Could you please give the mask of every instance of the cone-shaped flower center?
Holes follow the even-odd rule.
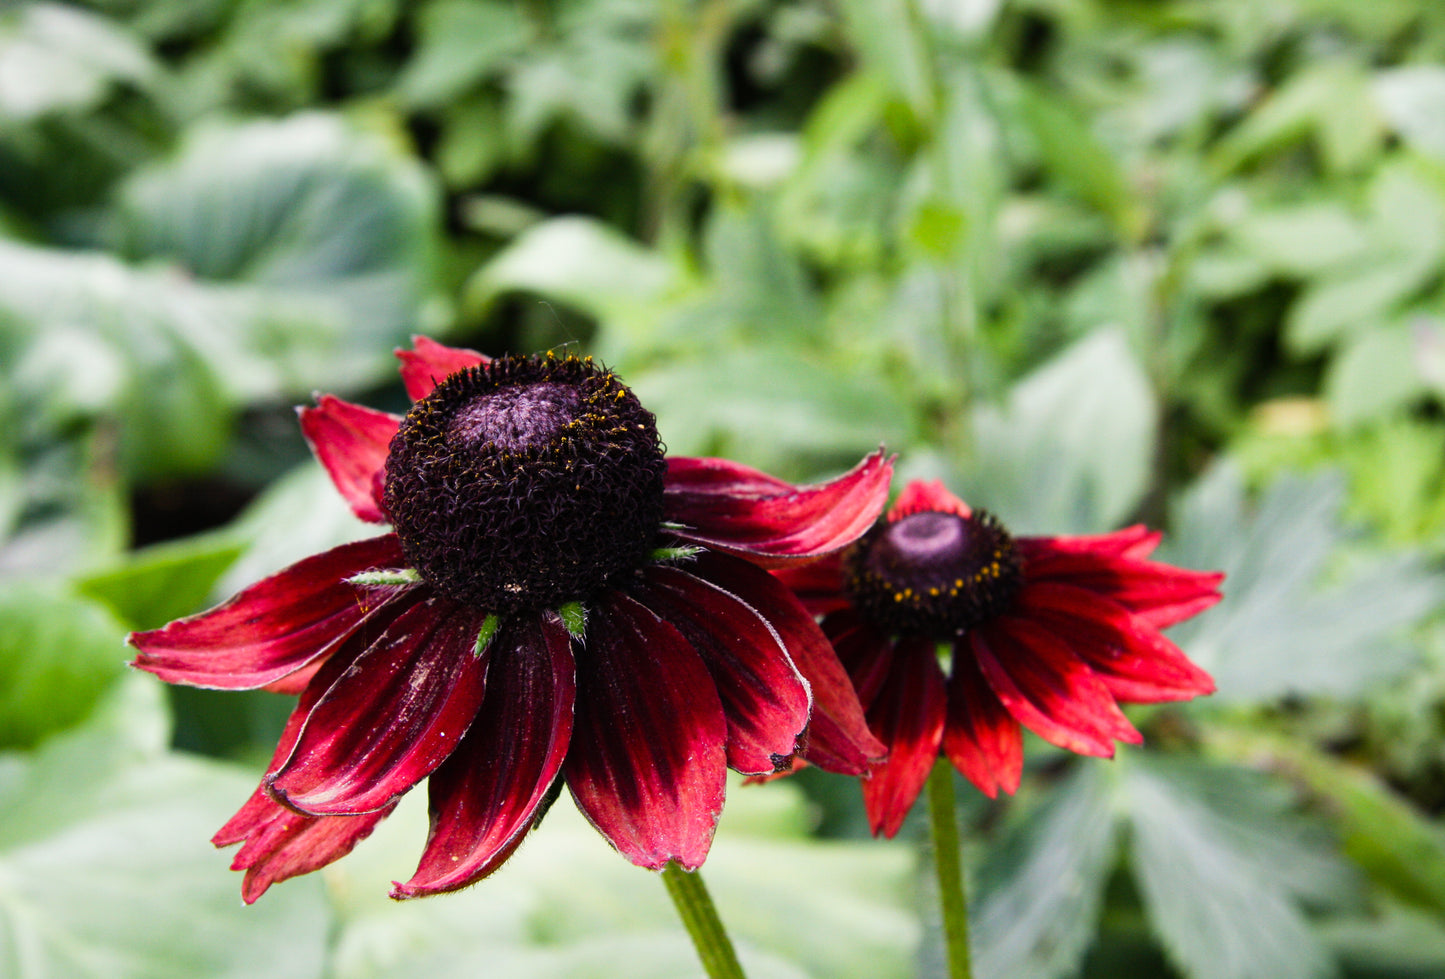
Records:
[[[505,357],[453,374],[412,407],[391,443],[385,469],[384,502],[407,558],[423,579],[450,597],[494,612],[549,607],[592,596],[616,577],[642,566],[661,521],[665,464],[653,417],[615,376],[587,359],[549,355],[542,357]]]
[[[943,639],[953,637],[1007,609],[1021,586],[1020,561],[1012,539],[992,516],[979,510],[966,517],[954,513],[923,511],[878,524],[845,554],[846,588],[857,610],[888,634],[918,634]]]

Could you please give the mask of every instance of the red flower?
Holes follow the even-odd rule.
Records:
[[[873,833],[896,835],[941,750],[961,773],[988,796],[1017,790],[1022,770],[1021,724],[1057,746],[1085,755],[1113,757],[1115,740],[1138,744],[1141,738],[1116,703],[1182,700],[1213,692],[1213,681],[1159,631],[1216,604],[1222,574],[1190,571],[1147,560],[1161,536],[1140,526],[1095,537],[1011,537],[989,514],[973,510],[938,483],[909,483],[883,522],[844,552],[802,568],[775,571],[817,614],[855,684],[872,730],[890,751],[861,786]],[[940,659],[952,664],[946,677]]]
[[[417,872],[392,895],[412,897],[464,887],[491,872],[508,857],[566,783],[580,809],[623,856],[644,867],[702,864],[723,802],[726,767],[757,774],[786,765],[807,728],[816,753],[838,770],[861,774],[882,751],[828,642],[800,602],[767,572],[841,549],[870,527],[885,504],[892,464],[877,452],[831,483],[799,488],[734,463],[709,459],[664,459],[652,417],[612,373],[578,357],[487,357],[420,338],[400,356],[402,378],[415,404],[404,418],[325,396],[300,414],[303,432],[340,492],[362,520],[393,523],[393,532],[311,556],[246,589],[217,609],[132,636],[139,667],[171,682],[227,689],[263,688],[300,695],[262,784],[213,841],[242,844],[232,868],[247,870],[242,896],[250,903],[275,882],[317,869],[346,854],[419,781],[430,776],[431,831]]]

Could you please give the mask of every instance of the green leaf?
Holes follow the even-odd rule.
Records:
[[[1426,385],[1418,367],[1416,344],[1405,323],[1396,323],[1363,333],[1348,340],[1330,364],[1325,381],[1325,394],[1335,423],[1345,428],[1392,414],[1426,393]]]
[[[74,583],[80,593],[105,604],[134,630],[156,628],[173,619],[194,613],[204,607],[217,581],[245,549],[244,543],[227,534],[207,534],[157,545],[129,555],[115,566],[86,574]]]
[[[238,900],[238,876],[225,870],[227,858],[213,849],[207,839],[252,790],[253,782],[228,768],[167,754],[159,740],[157,683],[138,676],[124,684],[110,707],[88,728],[52,742],[32,756],[11,756],[0,786],[0,873],[5,881],[0,916],[7,975],[20,979],[191,979],[196,976],[242,979],[263,975],[277,979],[312,979],[319,974],[330,920],[314,883],[288,886],[248,909]]]
[[[1245,746],[1257,754],[1261,748],[1286,760],[1290,772],[1318,796],[1339,832],[1344,851],[1371,880],[1399,900],[1430,912],[1445,922],[1445,831],[1383,784],[1375,775],[1307,745],[1279,740],[1259,745],[1245,738]]]
[[[136,261],[170,263],[179,275],[229,287],[234,295],[258,307],[239,346],[260,364],[249,365],[259,376],[247,376],[238,364],[224,364],[229,381],[250,396],[348,386],[381,378],[389,365],[383,352],[423,326],[424,305],[432,299],[433,235],[437,219],[434,186],[418,162],[381,136],[362,131],[332,113],[309,112],[282,119],[205,126],[189,132],[176,158],[135,173],[121,188],[115,211],[114,239],[125,256]]]
[[[440,901],[395,903],[386,900],[387,884],[415,863],[426,834],[425,801],[415,792],[355,853],[326,871],[342,920],[332,967],[339,979],[357,979],[414,974],[433,963],[448,976],[582,976],[608,979],[615,975],[701,976],[694,955],[684,957],[680,924],[658,876],[631,866],[606,844],[564,795],[502,871],[473,888]],[[785,782],[746,788],[734,781],[710,856],[701,872],[751,976],[904,979],[914,974],[912,955],[921,930],[911,910],[913,858],[907,847],[879,841],[864,843],[819,843],[805,839],[809,820],[803,796]],[[637,958],[619,972],[611,970],[629,953]]]
[[[398,91],[409,104],[423,107],[440,106],[455,99],[496,71],[514,55],[521,54],[533,39],[533,32],[522,8],[511,3],[488,0],[433,0],[417,13],[419,37],[416,51],[398,81]]]
[[[987,472],[964,482],[972,499],[997,514],[1018,533],[1096,533],[1116,526],[1134,510],[1147,487],[1153,458],[1157,407],[1155,397],[1132,351],[1117,330],[1099,330],[1014,386],[1002,408],[982,407],[974,413],[975,455]]]
[[[1259,805],[1245,782],[1221,778],[1222,773],[1144,762],[1142,757],[1131,759],[1124,788],[1132,832],[1133,868],[1152,924],[1175,963],[1194,979],[1317,979],[1337,974],[1328,952],[1295,904],[1291,861],[1317,862],[1320,858],[1303,842],[1280,835],[1280,814]],[[1306,877],[1317,876],[1317,870],[1306,869]]]
[[[980,978],[1025,976],[1042,979],[1075,975],[1096,931],[1105,885],[1115,857],[1117,832],[1104,769],[1098,765],[1080,765],[1000,841],[989,844],[971,924],[974,964]]]
[[[1431,64],[1416,64],[1384,70],[1375,77],[1374,94],[1387,120],[1409,145],[1422,152],[1440,158],[1445,158],[1445,68]]]
[[[356,519],[321,466],[315,462],[302,464],[275,481],[242,512],[226,530],[238,539],[250,542],[246,550],[222,577],[215,594],[222,596],[233,594],[256,581],[306,557],[346,542],[379,535],[385,529]]]
[[[1400,639],[1400,633],[1445,602],[1445,584],[1416,555],[1402,554],[1358,563],[1324,580],[1348,535],[1339,517],[1345,494],[1338,474],[1281,477],[1252,511],[1246,510],[1241,477],[1232,466],[1222,465],[1193,489],[1176,512],[1176,530],[1160,558],[1183,566],[1225,571],[1224,602],[1196,619],[1175,627],[1170,636],[1215,677],[1219,690],[1209,702],[1251,702],[1298,694],[1357,695],[1371,683],[1405,670],[1417,658],[1413,647]]]
[[[122,641],[127,629],[101,605],[54,587],[9,579],[0,590],[0,746],[31,746],[49,734],[80,722],[90,713],[101,696],[125,671],[126,651]]]
[[[6,69],[0,84],[0,116],[12,122],[22,122],[62,111],[86,110],[100,103],[117,83],[149,83],[157,68],[143,47],[114,23],[95,14],[61,3],[33,2],[0,11],[0,62]]]
[[[1063,188],[1112,218],[1121,233],[1132,236],[1140,232],[1146,219],[1128,186],[1121,168],[1120,158],[1100,141],[1082,119],[1077,116],[1068,102],[1022,82],[1016,89],[1018,117],[1028,128],[1044,164]]]
[[[477,272],[466,287],[471,304],[485,309],[506,291],[523,290],[561,301],[599,319],[624,315],[640,304],[656,298],[676,280],[676,272],[668,261],[597,220],[583,217],[560,217],[536,225],[521,234]]]
[[[816,473],[800,470],[807,464],[815,470],[822,461],[858,457],[882,443],[896,445],[906,441],[907,407],[874,375],[860,371],[844,371],[791,351],[774,348],[719,352],[704,360],[688,360],[631,375],[629,380],[642,402],[658,416],[659,430],[671,453],[681,455],[728,455],[769,471],[808,476]]]

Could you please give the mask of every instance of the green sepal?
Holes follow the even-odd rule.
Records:
[[[500,627],[500,617],[495,613],[488,613],[479,629],[474,646],[474,656],[480,658],[485,654]]]
[[[699,546],[683,545],[680,546],[655,548],[649,556],[652,563],[672,563],[686,560],[705,550]]]
[[[414,569],[400,569],[396,570],[381,570],[361,572],[345,579],[350,584],[366,587],[399,586],[404,586],[418,583],[421,579],[418,571]]]
[[[585,633],[586,617],[586,610],[580,601],[572,601],[558,607],[557,612],[568,632],[574,639],[582,639]]]

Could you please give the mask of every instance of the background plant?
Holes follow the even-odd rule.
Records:
[[[385,833],[321,881],[291,882],[247,912],[206,837],[247,792],[231,761],[263,751],[285,710],[279,698],[166,692],[124,676],[119,636],[188,612],[291,559],[363,531],[334,502],[298,437],[290,407],[320,388],[399,408],[388,351],[417,330],[496,352],[576,343],[617,367],[653,411],[672,452],[725,454],[799,480],[830,473],[884,440],[912,475],[938,476],[1024,533],[1094,532],[1141,517],[1171,530],[1169,561],[1230,572],[1224,604],[1174,635],[1220,682],[1209,701],[1135,712],[1149,745],[1109,763],[1073,760],[1032,740],[1023,791],[994,805],[960,785],[975,892],[976,969],[984,976],[1398,977],[1445,971],[1445,654],[1439,562],[1445,537],[1445,12],[1418,0],[1114,3],[1097,0],[430,0],[101,0],[0,9],[0,676],[0,959],[11,974],[375,976],[422,968],[444,975],[681,975],[696,966],[654,884],[557,826],[484,888],[411,907],[370,901],[410,866]],[[753,975],[928,975],[940,962],[909,846],[862,841],[856,786],[822,777],[732,793],[708,876]]]

